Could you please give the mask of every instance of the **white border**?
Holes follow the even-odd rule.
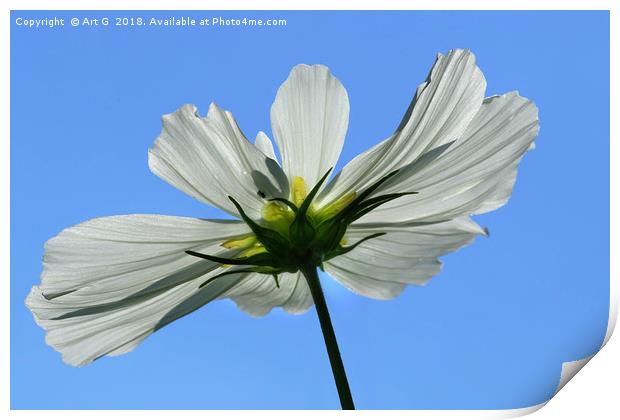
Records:
[[[614,10],[614,0],[592,0],[588,1],[572,0],[563,0],[558,8],[558,2],[551,0],[524,0],[520,1],[508,0],[501,2],[502,7],[498,7],[498,2],[494,0],[470,0],[465,4],[460,0],[447,0],[419,1],[409,7],[405,7],[402,1],[396,0],[383,0],[379,2],[372,0],[301,0],[294,2],[283,0],[263,0],[259,2],[251,0],[217,0],[208,2],[193,0],[157,1],[131,0],[110,0],[106,1],[96,0],[87,3],[77,0],[57,0],[53,2],[42,0],[8,0],[6,10],[187,10],[366,10]]]
[[[533,419],[567,419],[588,417],[600,419],[617,417],[620,405],[615,392],[618,381],[620,345],[616,339],[590,363],[593,356],[563,364],[561,379],[556,393],[560,391],[577,372],[587,364],[578,381],[573,381],[558,396],[553,398],[546,409],[537,411],[548,403],[515,410],[425,411],[386,411],[328,412],[334,416],[370,416],[375,418],[387,415],[405,418],[442,419],[466,418],[483,419],[516,417],[535,412]],[[146,2],[131,0],[92,1],[87,3],[73,0],[59,0],[52,3],[44,1],[10,1],[5,2],[5,13],[0,34],[0,46],[4,64],[9,62],[10,10],[203,10],[347,10],[352,9],[377,10],[401,10],[405,8],[401,1],[387,0],[375,1],[363,0],[351,2],[329,0],[299,1],[264,0],[258,3],[248,0],[216,0],[208,3],[194,0],[176,0],[172,2]],[[92,419],[107,418],[111,413],[107,411],[10,411],[9,406],[10,397],[9,318],[9,279],[10,225],[9,221],[10,175],[9,123],[10,91],[9,65],[2,66],[3,99],[1,103],[2,140],[0,158],[1,177],[0,188],[3,199],[1,228],[2,234],[0,263],[4,273],[0,305],[2,309],[2,339],[0,372],[2,376],[0,388],[0,414],[16,418],[29,418],[43,416],[50,419],[82,418],[86,413]],[[617,115],[618,86],[613,75],[619,72],[617,53],[618,25],[617,9],[613,1],[591,0],[587,2],[566,0],[560,3],[544,0],[503,1],[500,8],[497,1],[472,0],[467,2],[467,10],[553,10],[559,5],[565,10],[611,10],[611,92],[610,115]],[[617,249],[618,226],[611,217],[610,234],[610,299],[609,322],[604,344],[608,343],[614,329],[618,312],[618,269],[614,259]],[[221,418],[235,418],[246,413],[259,418],[290,418],[291,414],[301,418],[314,417],[315,411],[242,411],[209,411],[206,415]],[[132,411],[115,411],[114,416],[138,418],[166,418],[170,416],[203,419],[206,414],[201,411]],[[433,0],[417,2],[409,7],[415,10],[465,10],[462,1]],[[617,163],[618,147],[611,141],[610,152],[611,184],[610,189],[610,214],[618,214],[617,195],[613,192],[618,174]],[[611,118],[611,138],[616,138],[618,131],[616,119]]]

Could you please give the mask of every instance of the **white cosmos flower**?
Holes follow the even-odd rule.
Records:
[[[422,285],[441,270],[440,256],[455,250],[485,232],[469,216],[491,211],[505,204],[511,194],[520,159],[532,146],[538,131],[537,107],[515,92],[485,98],[485,80],[470,51],[456,50],[438,56],[426,81],[420,84],[400,125],[391,137],[353,159],[321,190],[312,203],[312,214],[335,214],[371,185],[398,168],[399,172],[373,194],[418,192],[389,201],[348,226],[344,239],[348,244],[377,233],[386,233],[322,264],[330,275],[355,293],[378,299],[393,299],[409,284]],[[227,275],[199,288],[206,280],[233,268],[187,254],[187,250],[208,254],[246,256],[262,252],[247,224],[240,220],[211,220],[155,215],[129,215],[98,218],[68,228],[46,243],[41,284],[33,287],[26,301],[38,324],[47,331],[46,342],[61,353],[66,364],[83,366],[102,356],[127,353],[156,330],[214,300],[228,297],[250,315],[262,316],[276,306],[296,315],[309,309],[313,301],[307,284],[300,272],[280,274],[278,286],[271,275],[253,272]],[[271,112],[272,132],[282,160],[278,165],[273,144],[262,131],[251,144],[240,130],[231,113],[212,104],[203,118],[192,104],[163,117],[163,131],[149,152],[149,168],[165,181],[201,201],[239,217],[239,211],[228,197],[233,197],[252,220],[263,222],[282,219],[290,209],[267,199],[281,197],[299,205],[311,189],[338,160],[348,126],[349,106],[347,91],[323,65],[297,65],[278,91]]]

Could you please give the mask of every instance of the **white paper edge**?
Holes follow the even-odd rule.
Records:
[[[533,406],[515,409],[499,410],[418,410],[406,411],[408,418],[473,418],[477,419],[496,418],[515,418],[536,412],[551,400],[553,396],[549,400]],[[605,346],[611,337],[617,320],[618,300],[616,282],[612,274],[610,281],[610,310],[606,336],[599,350],[584,358],[563,363],[559,383],[554,396]],[[229,1],[213,1],[208,8],[214,10],[231,10],[308,9],[356,9],[353,5],[345,7],[330,2],[316,1],[311,4],[301,1],[293,9],[289,3],[264,0],[261,6],[244,1],[238,1],[233,4]],[[89,4],[68,0],[56,0],[53,9],[112,10],[123,10],[156,9],[175,10],[168,1],[165,7],[155,4],[146,5],[134,0],[112,0],[105,3],[96,1]],[[61,419],[82,418],[86,410],[59,410],[15,411],[9,409],[8,392],[0,394],[0,410],[11,417],[19,417],[28,418],[44,416],[48,419]],[[152,411],[142,410],[117,410],[114,414],[121,418],[154,418],[173,415],[188,418],[194,417],[204,419],[203,411],[186,410]],[[533,1],[527,0],[521,3],[509,2],[502,7],[497,7],[497,3],[486,3],[482,1],[472,1],[471,7],[478,3],[480,9],[507,10],[531,9],[536,10],[556,8],[552,1],[540,0]],[[18,2],[10,0],[5,4],[5,13],[9,10],[48,9],[50,5],[40,1],[29,1]],[[614,10],[613,2],[605,0],[592,0],[587,7],[584,3],[565,5],[567,10],[601,9]],[[445,1],[440,8],[436,2],[420,3],[414,9],[422,10],[451,9],[463,9],[457,2]],[[2,176],[2,191],[7,203],[3,210],[3,231],[8,232],[9,177]],[[9,59],[9,47],[8,36],[10,24],[8,20],[3,23],[3,30],[0,36],[3,56]],[[181,0],[176,5],[177,9],[201,10],[207,7],[199,1]],[[388,1],[375,3],[373,7],[363,7],[369,10],[402,10],[403,6]],[[224,412],[219,410],[213,410],[212,415],[222,418],[235,417],[239,415],[239,411],[233,410]],[[262,411],[265,416],[272,419],[280,417],[277,413],[290,416],[290,410]],[[614,24],[618,18],[611,17],[612,75],[616,57],[613,52]],[[5,92],[10,92],[8,65],[2,69]],[[2,113],[3,128],[9,139],[10,132],[6,111]],[[88,411],[88,416],[92,418],[110,415],[105,411]],[[5,172],[8,176],[10,166],[9,153],[4,153]],[[2,105],[3,112],[9,109],[9,95],[5,95]],[[8,376],[9,367],[6,365],[3,384],[9,385]],[[3,250],[9,250],[8,234],[2,244]],[[8,292],[5,297],[7,315],[10,306]],[[258,411],[249,411],[259,418],[264,417]],[[612,94],[610,98],[613,111],[615,99]],[[3,151],[9,152],[8,141]],[[296,411],[297,415],[303,418],[303,412]],[[3,262],[9,253],[5,252],[2,258]],[[4,265],[7,275],[9,264]],[[614,120],[611,119],[613,137]],[[9,327],[4,331],[7,339]],[[612,76],[612,92],[614,88]],[[614,173],[613,164],[610,169]],[[383,413],[379,410],[373,413]]]

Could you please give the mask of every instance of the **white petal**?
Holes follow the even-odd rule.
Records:
[[[259,131],[256,137],[255,142],[256,147],[267,157],[277,162],[277,158],[276,157],[274,148],[272,143],[268,136],[263,132]]]
[[[268,197],[288,197],[288,182],[278,163],[267,157],[253,144],[248,141],[240,130],[231,114],[212,104],[206,118],[200,118],[194,105],[185,105],[175,112],[164,116],[162,132],[149,152],[149,164],[151,171],[175,187],[204,202],[220,208],[234,215],[239,215],[228,197],[234,197],[251,217],[258,218],[264,202],[257,191],[261,191]]]
[[[62,354],[63,361],[73,366],[83,366],[104,355],[117,355],[125,353],[133,349],[150,334],[171,322],[187,314],[222,295],[242,279],[243,275],[230,275],[219,279],[200,289],[202,278],[198,278],[174,287],[134,300],[129,304],[107,305],[99,310],[79,312],[81,308],[63,302],[63,296],[50,300],[45,298],[38,287],[33,287],[25,302],[32,311],[36,322],[47,331],[46,342]],[[38,315],[59,311],[60,306],[65,312],[65,317],[48,319]]]
[[[296,282],[296,286],[287,301],[282,304],[282,308],[287,312],[293,314],[301,314],[307,311],[313,304],[313,299],[309,288],[305,278],[300,272],[292,274],[286,274],[289,278],[292,277],[292,280]]]
[[[281,307],[287,312],[295,314],[300,314],[306,311],[312,306],[313,302],[308,286],[302,274],[299,272],[295,273],[284,273],[278,276],[279,289],[273,277],[262,274],[253,274],[242,281],[236,286],[226,293],[225,297],[230,297],[237,305],[240,309],[253,316],[259,317],[267,314],[275,307]]]
[[[134,284],[141,289],[147,283],[156,281],[158,276],[169,275],[196,262],[196,258],[185,254],[185,250],[225,250],[218,245],[227,239],[247,234],[250,230],[244,223],[230,220],[211,220],[155,215],[135,215],[104,217],[90,220],[66,229],[46,242],[41,279],[41,291],[49,296],[66,293],[88,286],[103,293],[108,286],[116,285],[129,295],[134,291],[127,288]]]
[[[419,86],[413,100],[395,133],[389,138],[353,159],[332,181],[318,198],[319,204],[327,203],[351,191],[361,191],[394,170],[409,164],[427,152],[455,140],[461,136],[482,104],[486,82],[482,73],[475,63],[475,56],[469,50],[452,50],[445,56],[440,54],[432,68],[427,80]]]
[[[129,215],[94,219],[67,229],[46,243],[41,286],[33,288],[26,302],[37,322],[47,330],[47,342],[62,353],[68,364],[82,365],[111,352],[119,353],[130,350],[155,329],[185,313],[193,295],[200,293],[199,299],[204,303],[219,296],[234,285],[233,279],[218,283],[205,292],[199,291],[198,285],[221,269],[214,263],[187,255],[185,251],[190,249],[211,254],[226,252],[220,245],[225,240],[247,234],[250,230],[243,223],[234,221],[218,221],[151,215]]]
[[[281,155],[283,168],[290,180],[293,176],[301,176],[311,188],[329,168],[335,166],[341,151],[348,126],[349,104],[347,92],[339,81],[333,77],[327,67],[320,65],[298,65],[293,68],[288,78],[279,89],[271,110],[271,118],[272,130]]]
[[[358,294],[377,299],[390,299],[396,297],[409,284],[422,285],[441,270],[441,263],[436,259],[440,256],[453,251],[469,243],[479,234],[485,234],[484,230],[468,218],[459,218],[446,222],[416,225],[394,224],[390,225],[368,224],[355,224],[349,227],[346,236],[350,244],[378,232],[386,232],[386,235],[368,240],[348,253],[330,260],[324,264],[326,270],[346,287]]]
[[[411,221],[431,221],[444,220],[463,215],[478,214],[493,210],[505,204],[510,197],[516,177],[518,164],[525,153],[530,150],[539,128],[537,107],[531,102],[514,92],[486,99],[482,107],[461,138],[451,145],[437,158],[419,170],[405,171],[398,175],[399,179],[384,189],[381,193],[417,191],[416,195],[403,197],[378,208],[360,221],[377,222],[388,220],[392,222]]]

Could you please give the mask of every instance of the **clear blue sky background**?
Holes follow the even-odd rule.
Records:
[[[250,139],[261,129],[270,134],[269,109],[277,89],[295,63],[326,63],[348,89],[351,105],[350,127],[340,164],[392,133],[419,83],[424,80],[436,53],[459,47],[472,48],[487,79],[489,95],[517,89],[540,106],[541,133],[535,151],[524,158],[512,199],[505,208],[476,219],[491,230],[491,236],[444,258],[444,270],[425,287],[411,288],[394,301],[375,301],[352,294],[325,275],[322,279],[355,399],[359,408],[492,409],[528,406],[546,400],[557,386],[562,362],[587,356],[600,346],[607,326],[609,271],[609,17],[606,12],[393,12],[389,13],[193,12],[87,13],[13,12],[11,34],[11,404],[13,408],[338,408],[338,400],[314,309],[298,317],[278,310],[259,320],[243,314],[229,301],[217,301],[159,331],[127,356],[101,359],[81,370],[64,365],[59,355],[44,343],[44,335],[23,303],[31,285],[38,284],[44,242],[64,228],[97,216],[138,213],[215,217],[222,216],[161,181],[147,170],[147,150],[161,130],[160,116],[186,103],[195,103],[204,115],[211,100],[232,111]],[[289,25],[278,28],[80,28],[28,29],[14,25],[16,17],[163,16],[286,18]]]

